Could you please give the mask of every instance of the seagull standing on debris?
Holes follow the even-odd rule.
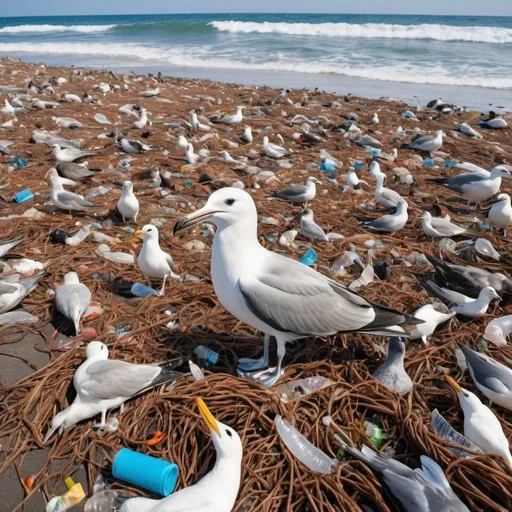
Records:
[[[312,239],[316,239],[328,242],[329,240],[322,228],[317,224],[315,222],[313,218],[313,211],[310,209],[306,209],[302,214],[300,221],[300,225],[302,234],[306,237]]]
[[[454,317],[456,314],[455,310],[447,313],[442,313],[436,310],[432,304],[428,304],[423,306],[414,312],[413,316],[424,321],[424,323],[413,326],[412,330],[410,330],[410,340],[421,338],[425,345],[428,341],[428,337],[433,334],[438,325],[447,321]]]
[[[150,279],[159,279],[163,280],[162,286],[160,290],[160,295],[164,295],[166,281],[168,277],[172,277],[177,278],[178,276],[173,273],[172,269],[174,264],[172,256],[161,249],[159,243],[159,233],[157,228],[153,225],[149,224],[144,226],[141,230],[137,230],[132,237],[142,237],[143,241],[143,246],[138,258],[138,264],[140,269],[145,276]]]
[[[80,333],[80,320],[86,312],[90,305],[91,299],[91,293],[87,286],[80,282],[76,272],[68,272],[64,277],[64,284],[57,289],[55,295],[55,303],[57,310],[73,322],[75,329],[75,333],[78,337]]]
[[[361,224],[372,230],[383,232],[395,233],[399,231],[404,227],[408,220],[408,205],[406,201],[402,200],[398,202],[395,213],[382,216],[372,221],[366,221]]]
[[[291,154],[291,151],[284,148],[275,144],[269,142],[269,139],[266,135],[263,139],[263,144],[264,152],[268,157],[277,159],[282,158]]]
[[[60,209],[70,211],[85,211],[95,207],[94,204],[89,202],[81,195],[65,190],[63,186],[63,180],[66,178],[61,178],[57,173],[56,169],[52,168],[45,174],[45,179],[49,179],[50,189],[50,197],[55,206]]]
[[[247,126],[244,130],[243,134],[239,137],[240,141],[245,144],[249,144],[253,142],[253,137],[252,130],[250,126]]]
[[[183,135],[179,135],[177,145],[178,149],[179,149],[184,153],[186,153],[189,144],[185,136]]]
[[[139,202],[135,195],[133,191],[133,183],[127,180],[123,184],[122,194],[117,204],[117,208],[122,217],[124,223],[127,220],[132,220],[136,222],[139,209]]]
[[[139,129],[141,129],[145,127],[148,121],[147,113],[147,109],[142,107],[139,119],[132,124],[132,128]]]
[[[242,441],[236,431],[215,419],[202,399],[197,397],[196,402],[202,417],[207,426],[216,451],[216,461],[212,470],[192,486],[182,489],[160,500],[140,497],[130,499],[123,503],[118,512],[231,512],[235,504],[241,482],[241,465],[243,453]]]
[[[452,304],[451,310],[458,314],[472,318],[477,318],[484,315],[486,313],[491,301],[495,299],[501,299],[493,287],[484,287],[480,292],[478,298],[472,298],[460,293],[453,291],[449,289],[440,287],[431,281],[427,281],[428,290],[429,289],[439,296],[445,299]]]
[[[390,390],[400,393],[406,393],[412,388],[413,384],[410,378],[404,369],[405,345],[399,337],[392,337],[389,341],[386,361],[373,373],[373,377],[379,381],[383,386]]]
[[[106,345],[98,341],[92,341],[86,347],[86,359],[76,370],[73,379],[73,383],[76,393],[76,397],[70,406],[56,415],[52,421],[52,425],[45,437],[44,442],[48,440],[57,429],[60,434],[66,429],[81,421],[101,414],[101,423],[96,425],[97,429],[106,426],[106,412],[119,406],[123,412],[125,402],[131,398],[151,389],[157,386],[181,377],[183,373],[174,371],[175,367],[181,364],[181,360],[158,364],[136,364],[108,359],[109,352]]]
[[[120,142],[123,151],[128,154],[138,154],[150,150],[150,147],[142,143],[135,140],[130,140],[126,138],[122,138]]]
[[[214,192],[209,198],[205,206],[181,219],[174,227],[175,234],[208,220],[217,226],[213,244],[211,269],[213,286],[220,303],[239,320],[265,333],[265,346],[272,335],[277,339],[278,367],[251,374],[243,371],[257,368],[262,361],[258,360],[239,369],[241,374],[266,385],[272,385],[280,378],[286,342],[314,336],[324,336],[342,332],[365,332],[381,335],[406,335],[403,325],[409,324],[411,320],[409,316],[375,305],[343,286],[299,262],[269,251],[260,245],[257,234],[257,213],[254,201],[248,193],[237,188],[227,187]]]
[[[504,193],[502,193],[497,196],[488,213],[487,220],[489,224],[493,227],[504,230],[504,237],[507,237],[507,229],[512,220],[512,212],[511,199],[509,195]]]
[[[420,137],[414,140],[410,143],[402,146],[403,149],[415,149],[421,151],[430,153],[436,151],[440,149],[443,143],[443,139],[444,133],[442,130],[438,130],[432,135]]]
[[[321,184],[320,181],[313,177],[309,177],[306,181],[305,185],[295,185],[281,191],[271,193],[268,197],[272,198],[276,198],[293,202],[294,203],[305,203],[306,205],[316,197],[316,183]]]
[[[383,187],[386,176],[382,173],[377,176],[376,181],[375,197],[380,206],[384,208],[396,208],[399,202],[403,202],[404,200],[399,193],[390,189]]]
[[[510,452],[509,443],[507,438],[504,433],[500,422],[493,412],[485,405],[482,403],[478,397],[469,391],[463,388],[451,377],[445,375],[445,378],[451,387],[456,391],[459,401],[464,413],[464,436],[481,449],[483,453],[499,455],[505,460],[508,466],[512,468],[512,456]]]
[[[490,401],[512,412],[512,370],[506,366],[486,355],[476,351],[462,344],[460,347],[466,359],[469,371],[476,386]]]
[[[210,121],[214,123],[229,124],[229,125],[234,124],[238,124],[242,122],[243,118],[243,114],[242,112],[245,107],[243,106],[237,106],[236,111],[234,115],[228,115],[216,117],[211,118]]]
[[[61,148],[60,144],[55,144],[51,146],[51,149],[57,162],[73,162],[76,160],[90,156],[96,155],[96,153],[94,152],[83,151],[79,149],[73,148]]]
[[[428,212],[424,212],[420,218],[423,230],[425,235],[433,237],[451,237],[463,234],[466,230],[466,228],[453,224],[450,220],[442,218],[434,217]]]
[[[188,143],[186,153],[186,158],[189,164],[192,165],[196,165],[199,160],[199,155],[195,153],[194,154],[194,149],[192,144]]]

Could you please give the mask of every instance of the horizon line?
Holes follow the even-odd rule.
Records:
[[[176,16],[199,15],[218,15],[222,14],[229,15],[249,15],[254,14],[263,15],[267,14],[312,15],[341,15],[364,16],[370,16],[374,15],[383,16],[424,16],[429,17],[436,16],[440,17],[444,16],[461,17],[496,17],[511,18],[512,14],[451,14],[447,13],[439,14],[409,13],[393,13],[373,12],[363,13],[341,12],[288,12],[284,11],[270,12],[243,12],[221,11],[219,12],[207,12],[151,13],[115,13],[93,14],[50,14],[28,15],[5,15],[0,17],[0,19],[5,18],[34,18],[55,17],[53,18],[76,16],[74,17],[109,16]]]

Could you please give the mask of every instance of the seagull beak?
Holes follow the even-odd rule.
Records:
[[[459,385],[452,377],[445,375],[445,379],[447,382],[457,393],[461,393],[462,392],[462,388]]]
[[[215,418],[201,398],[196,398],[196,403],[199,409],[199,411],[202,417],[209,429],[209,430],[215,432],[221,438],[221,433]]]
[[[50,428],[47,433],[43,441],[43,444],[46,444],[47,442],[53,434],[57,429],[55,428]]]
[[[174,226],[173,230],[173,234],[176,235],[180,232],[190,228],[196,225],[206,221],[211,218],[220,211],[215,211],[209,210],[205,207],[197,211],[184,217],[177,222]]]
[[[45,180],[49,179],[48,178],[49,174],[50,171],[49,171],[45,174],[44,179]]]

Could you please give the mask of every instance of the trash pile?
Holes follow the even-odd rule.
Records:
[[[140,475],[113,468],[116,457],[128,456],[128,464],[152,471],[171,471],[177,482],[173,493],[195,484],[215,466],[214,419],[237,432],[243,449],[240,484],[233,511],[400,510],[390,485],[350,450],[364,445],[417,469],[429,458],[440,466],[453,490],[470,510],[512,510],[512,475],[499,456],[485,454],[452,432],[464,433],[464,415],[446,375],[488,403],[474,384],[465,345],[511,368],[512,352],[507,343],[512,312],[504,291],[471,317],[452,314],[448,306],[461,300],[435,288],[443,285],[434,269],[438,261],[510,275],[510,241],[501,228],[492,230],[487,213],[436,180],[498,167],[506,174],[512,143],[512,131],[479,128],[475,115],[455,106],[418,109],[387,99],[343,98],[318,91],[277,92],[271,89],[194,80],[115,75],[107,72],[53,68],[3,59],[0,74],[1,97],[12,107],[0,115],[0,173],[0,285],[19,288],[20,300],[0,301],[1,475],[19,483],[24,492],[12,510],[28,510],[36,504],[55,512],[74,505],[96,512],[117,511],[127,497],[142,496],[160,499],[168,493],[140,484]],[[409,392],[397,393],[372,376],[386,359],[388,340],[376,335],[351,333],[294,340],[287,345],[282,377],[270,388],[236,374],[240,359],[261,356],[263,335],[222,308],[212,285],[210,262],[214,228],[201,223],[186,235],[173,236],[174,224],[203,206],[212,192],[228,186],[247,190],[258,209],[258,239],[265,248],[298,261],[343,284],[368,301],[417,318],[439,314],[439,328],[425,335],[416,324],[413,336],[405,341],[403,366],[412,386]],[[172,364],[173,377],[161,381],[152,376],[128,401],[109,411],[99,428],[100,414],[55,429],[52,420],[75,401],[72,376],[86,360],[93,340],[108,346],[108,363]],[[157,228],[161,248],[172,256],[172,271],[164,286],[141,270],[137,237],[147,237],[147,226]],[[394,217],[393,209],[384,211],[374,191],[380,172],[387,176],[384,185],[409,206],[405,225],[390,233],[370,228],[384,213]],[[91,294],[76,323],[57,307],[66,285],[84,286]],[[69,212],[55,204],[55,180],[93,206]],[[401,146],[413,143],[417,127],[424,136],[444,131],[443,147],[424,154]],[[29,333],[37,333],[45,341],[34,349],[48,356],[48,363],[37,368],[18,348]],[[301,203],[268,197],[295,185],[317,188],[314,196]],[[128,180],[139,205],[134,221],[116,208]],[[87,153],[88,166],[62,167],[55,152],[71,148]],[[26,363],[26,374],[17,382],[5,382],[3,373],[10,358]],[[512,436],[511,410],[495,405],[491,407],[508,439]],[[45,450],[45,460],[29,475],[23,463],[28,453]],[[480,139],[457,127],[468,122],[484,135]],[[270,366],[275,366],[276,343],[270,342]],[[505,175],[499,193],[512,190]],[[215,116],[234,112],[235,123]],[[75,484],[84,470],[86,479]]]

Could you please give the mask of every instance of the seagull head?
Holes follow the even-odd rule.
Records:
[[[218,457],[238,459],[241,462],[243,451],[242,443],[239,436],[236,431],[215,419],[215,418],[201,398],[197,398],[196,403],[199,409],[200,413],[210,432]]]
[[[143,239],[143,241],[153,239],[158,239],[158,230],[156,226],[150,224],[143,226],[142,230],[138,230],[133,234],[133,238],[139,237]]]
[[[68,408],[60,412],[52,419],[52,423],[50,428],[47,433],[43,441],[44,445],[50,438],[57,429],[60,436],[64,430],[68,426],[72,426],[65,423],[68,418],[70,410],[68,406]]]
[[[304,217],[312,219],[313,217],[313,211],[310,209],[305,209],[302,213],[301,217]]]
[[[481,290],[479,295],[479,299],[490,302],[494,299],[496,299],[500,300],[501,298],[498,294],[494,288],[489,286],[490,287],[486,287]]]
[[[104,359],[102,360],[108,359],[109,354],[107,346],[103,343],[99,341],[92,341],[87,345],[86,352],[86,359],[92,358],[99,359]]]
[[[388,346],[388,357],[395,358],[403,358],[405,355],[405,345],[401,338],[395,336],[390,338]]]
[[[263,144],[266,145],[269,143],[269,139],[268,136],[264,136],[263,140]]]
[[[55,155],[56,153],[61,151],[61,148],[59,144],[53,144],[50,148],[50,149],[53,153]]]
[[[248,227],[257,225],[257,213],[254,201],[250,195],[243,190],[232,187],[227,187],[218,190],[211,194],[205,206],[202,208],[184,217],[175,224],[173,232],[175,235],[182,231],[204,222],[211,222],[219,228],[240,224]]]
[[[80,282],[77,273],[73,271],[72,271],[65,274],[64,279],[64,284],[66,285],[73,284],[77,284]]]
[[[45,180],[49,180],[51,181],[58,178],[59,176],[57,170],[54,168],[50,168],[52,169],[48,170],[44,177]]]
[[[490,172],[491,173],[491,177],[497,177],[508,178],[508,179],[512,178],[512,174],[509,170],[504,167],[500,166],[498,166],[493,168]]]
[[[316,178],[311,176],[307,178],[306,183],[307,184],[311,183],[322,184],[322,182]]]
[[[133,184],[131,181],[127,180],[123,183],[122,191],[123,189],[123,193],[128,193],[133,191]]]
[[[460,404],[465,414],[467,412],[471,412],[483,405],[480,400],[476,395],[469,391],[461,387],[452,377],[445,375],[445,379],[452,389],[454,389],[457,395]]]

